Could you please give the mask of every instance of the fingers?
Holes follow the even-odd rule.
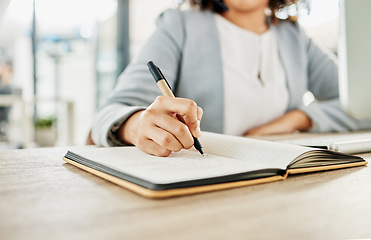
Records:
[[[147,137],[163,147],[173,151],[179,151],[183,148],[187,149],[193,147],[193,139],[188,127],[177,119],[169,115],[161,115],[151,109],[146,112],[147,116],[148,124],[153,124],[152,126],[148,126]]]
[[[149,139],[143,139],[143,141],[142,143],[137,145],[137,147],[143,151],[155,156],[166,157],[170,155],[171,154],[171,150],[161,147],[160,145],[153,141]]]
[[[197,120],[198,108],[195,102],[191,100],[183,98],[176,98],[161,96],[159,96],[155,101],[156,105],[158,109],[163,108],[170,113],[175,113],[183,117],[185,121],[185,124],[191,123]]]
[[[203,117],[203,112],[202,108],[198,106],[197,109],[197,117],[198,121],[201,121],[202,115]]]
[[[193,134],[193,136],[195,136],[197,138],[201,137],[201,134],[200,123],[203,113],[203,112],[202,108],[198,107],[197,108],[197,124],[194,126],[193,127],[195,127]],[[190,128],[193,129],[192,127]]]
[[[169,114],[177,114],[179,120],[185,124],[189,129],[192,135],[196,137],[201,137],[200,122],[203,114],[203,110],[199,107],[197,105],[194,101],[188,99],[180,98],[175,98],[159,96],[155,102],[158,103],[159,107],[164,106],[162,107],[170,106],[167,110]]]
[[[158,97],[145,111],[140,112],[140,116],[137,122],[135,131],[136,135],[134,144],[143,151],[158,156],[168,156],[173,151],[179,151],[183,148],[187,149],[192,147],[194,143],[192,135],[196,137],[200,136],[201,132],[199,127],[203,112],[201,108],[196,105],[193,101],[187,99],[164,97]],[[181,121],[176,118],[180,116]]]

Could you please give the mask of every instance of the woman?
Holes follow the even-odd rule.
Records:
[[[338,97],[337,66],[334,60],[320,50],[305,34],[295,21],[279,21],[274,16],[275,11],[284,6],[292,4],[294,0],[250,0],[198,1],[192,0],[191,5],[198,9],[186,11],[168,10],[158,18],[158,28],[143,49],[139,57],[129,65],[121,76],[115,90],[98,113],[92,132],[94,142],[100,145],[107,146],[133,144],[147,153],[159,156],[168,156],[171,152],[192,147],[193,141],[192,136],[201,137],[200,124],[202,130],[237,135],[261,135],[307,131],[319,132],[356,130],[371,127],[371,122],[367,120],[359,121],[351,118],[341,109]],[[151,60],[159,67],[166,77],[177,98],[157,97],[161,94],[145,64]],[[318,101],[308,106],[303,106],[302,101],[303,94],[310,90]],[[176,114],[184,116],[185,125],[176,119]],[[271,17],[266,15],[268,7],[272,13]],[[229,10],[221,8],[225,5]]]

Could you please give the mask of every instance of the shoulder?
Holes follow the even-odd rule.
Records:
[[[190,25],[201,24],[201,25],[205,22],[207,22],[213,19],[213,13],[209,11],[203,11],[191,9],[190,10],[168,9],[167,9],[159,15],[156,22],[158,27],[165,26],[171,28],[178,28],[182,25]]]
[[[310,44],[311,40],[307,35],[304,29],[300,26],[298,22],[288,21],[280,21],[275,27],[276,33],[280,41],[283,41],[282,45],[283,44],[287,43],[288,44],[297,44],[305,48]]]
[[[160,14],[158,18],[159,21],[164,20],[172,20],[182,18],[190,19],[195,18],[199,18],[197,19],[203,18],[207,18],[213,15],[213,14],[211,11],[207,10],[202,10],[190,9],[186,10],[174,9],[167,9]]]
[[[278,21],[280,22],[276,25],[275,26],[277,30],[280,34],[284,34],[288,35],[299,36],[304,34],[305,36],[305,33],[301,26],[296,22],[290,21],[286,20],[288,21]]]
[[[213,25],[215,25],[215,22],[213,13],[209,11],[189,10],[168,9],[159,15],[156,22],[157,26],[157,31],[168,36],[172,38],[181,45],[185,38],[190,38],[203,36],[207,33],[211,31]]]

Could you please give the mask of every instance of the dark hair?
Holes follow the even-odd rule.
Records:
[[[219,5],[215,3],[217,1],[213,0],[189,0],[191,6],[197,8],[201,10],[210,10],[214,12],[219,12],[217,13],[223,12],[223,10]],[[277,20],[275,16],[275,13],[281,9],[289,6],[298,2],[298,0],[269,0],[268,6],[272,13],[272,21]],[[290,20],[295,20],[295,18],[293,19],[291,18]]]

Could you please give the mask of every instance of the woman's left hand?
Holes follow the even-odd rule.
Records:
[[[312,126],[312,122],[307,114],[300,110],[294,110],[289,112],[288,112],[282,116],[270,122],[253,128],[248,130],[244,135],[247,136],[262,136],[267,135],[282,134],[291,133],[295,131],[304,131],[309,130]]]

